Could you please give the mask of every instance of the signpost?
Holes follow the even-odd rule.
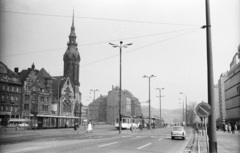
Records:
[[[197,109],[195,109],[198,116],[203,118],[204,125],[206,133],[205,136],[206,137],[207,151],[208,152],[207,133],[207,129],[205,119],[207,117],[210,115],[211,115],[212,109],[210,105],[208,103],[202,102],[203,103],[199,103],[196,108]]]

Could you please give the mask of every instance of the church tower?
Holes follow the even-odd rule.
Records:
[[[68,47],[63,57],[64,63],[64,77],[69,77],[74,87],[79,86],[80,86],[79,79],[79,71],[80,55],[78,51],[77,45],[78,45],[76,41],[76,37],[74,23],[74,11],[73,13],[72,22],[71,31],[69,37],[69,42],[67,43]]]

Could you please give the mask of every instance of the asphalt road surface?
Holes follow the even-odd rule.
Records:
[[[178,139],[172,140],[170,136],[171,127],[162,128],[150,130],[144,129],[141,133],[140,131],[132,132],[128,130],[123,130],[120,135],[117,130],[112,127],[108,125],[109,126],[96,126],[93,133],[86,133],[84,129],[80,127],[79,134],[72,129],[63,129],[41,130],[36,130],[35,132],[31,130],[20,130],[18,131],[10,130],[6,132],[1,131],[0,142],[0,152],[3,153],[137,153],[141,152],[146,153],[152,153],[156,152],[161,153],[182,153],[187,145],[190,138],[192,134],[192,128],[185,128],[187,135],[185,140]]]

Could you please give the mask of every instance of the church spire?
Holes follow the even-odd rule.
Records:
[[[76,28],[74,26],[74,9],[73,7],[73,11],[72,22],[72,28]]]

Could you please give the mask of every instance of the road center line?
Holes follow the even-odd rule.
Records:
[[[141,149],[151,144],[152,143],[149,143],[145,145],[138,148],[136,149]]]
[[[165,138],[159,138],[161,139],[157,139],[159,140],[163,140]]]
[[[106,144],[98,146],[98,147],[102,147],[114,144],[118,143],[119,142],[115,142],[107,144]]]

